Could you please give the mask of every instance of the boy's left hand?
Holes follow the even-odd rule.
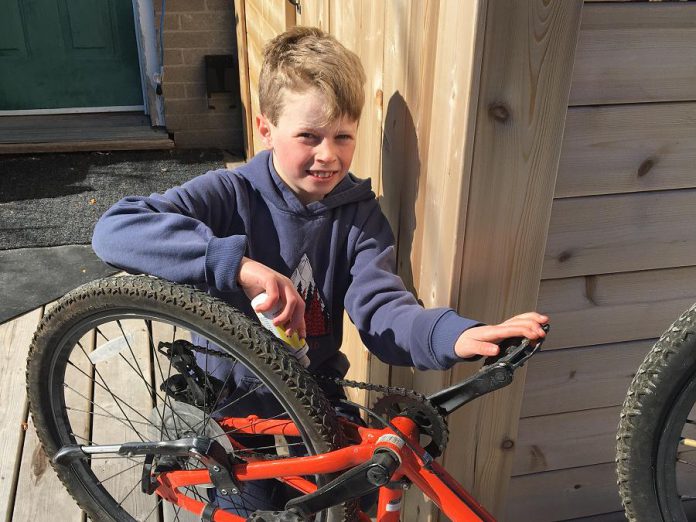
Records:
[[[547,316],[534,312],[528,312],[513,317],[500,324],[473,327],[463,332],[455,343],[455,352],[461,359],[481,355],[486,357],[498,355],[499,350],[498,344],[509,337],[524,337],[534,340],[543,338],[546,334],[540,326],[550,321]]]

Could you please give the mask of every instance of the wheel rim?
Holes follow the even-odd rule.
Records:
[[[150,439],[153,432],[172,434],[170,429],[163,429],[167,406],[172,401],[158,387],[176,371],[169,360],[156,351],[159,341],[169,342],[195,334],[217,345],[224,344],[221,340],[189,324],[155,312],[131,312],[127,310],[110,310],[83,319],[74,325],[56,348],[52,361],[48,388],[53,419],[55,423],[59,444],[110,444]],[[140,490],[143,459],[130,457],[92,458],[88,463],[81,461],[72,464],[72,471],[100,504],[107,503],[118,520],[199,520],[194,515],[186,513],[154,496],[145,495]],[[310,454],[316,453],[311,441],[282,396],[273,393],[285,410],[278,417],[292,418],[303,434],[302,441],[286,441],[271,445],[264,443],[260,452],[286,454],[289,446],[294,451],[303,450]],[[253,498],[228,497],[216,501],[240,515],[253,511]],[[182,420],[174,430],[200,434],[216,415],[212,410],[198,427]],[[114,354],[92,365],[87,354],[106,353],[104,348],[110,342]],[[188,495],[203,502],[208,502],[204,491],[197,488],[186,491]],[[272,385],[263,376],[252,370],[262,385],[275,392]],[[249,361],[237,356],[236,363],[249,367]],[[182,416],[176,409],[170,408],[170,415],[175,419]],[[159,427],[152,419],[162,419]],[[181,465],[192,466],[194,462],[188,461]],[[216,356],[209,352],[211,361]]]

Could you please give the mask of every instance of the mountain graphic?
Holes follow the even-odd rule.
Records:
[[[331,333],[331,324],[330,315],[314,280],[312,266],[306,254],[304,254],[301,259],[291,277],[296,288],[305,301],[305,322],[307,330],[307,337],[316,337],[326,335]]]

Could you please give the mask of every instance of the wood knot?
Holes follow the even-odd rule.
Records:
[[[561,252],[558,257],[558,261],[561,263],[565,262],[572,257],[572,252],[568,250]]]
[[[652,158],[648,158],[640,165],[638,169],[637,174],[638,177],[642,177],[646,175],[653,167],[655,164],[655,160]]]
[[[509,120],[510,114],[508,108],[504,104],[499,102],[496,102],[489,105],[488,112],[491,117],[497,121],[501,122],[505,122]]]
[[[509,450],[513,448],[514,446],[514,441],[510,439],[504,439],[501,445],[502,449],[507,450]]]

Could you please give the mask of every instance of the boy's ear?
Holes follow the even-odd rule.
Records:
[[[273,147],[272,136],[272,126],[269,120],[262,114],[256,115],[256,125],[258,130],[261,137],[261,140],[265,147],[269,149]]]

